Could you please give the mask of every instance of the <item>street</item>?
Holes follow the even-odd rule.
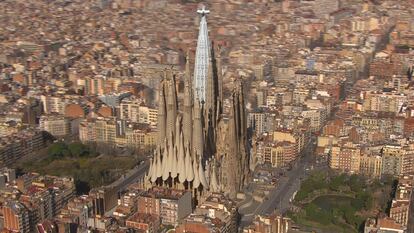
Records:
[[[241,221],[241,228],[251,223],[255,215],[271,214],[275,211],[280,214],[284,214],[289,209],[291,205],[290,201],[295,192],[299,190],[300,186],[301,179],[305,179],[308,174],[307,169],[312,165],[314,161],[313,150],[313,141],[311,141],[306,148],[303,154],[299,159],[293,166],[291,170],[285,172],[285,176],[280,179],[277,184],[275,188],[271,190],[266,200],[259,204],[256,209],[252,212],[247,214],[244,212]]]
[[[140,178],[144,177],[149,167],[149,162],[148,160],[143,163],[139,165],[138,165],[129,171],[117,180],[112,183],[106,187],[111,187],[115,188],[118,192],[124,191],[130,184],[137,182]]]

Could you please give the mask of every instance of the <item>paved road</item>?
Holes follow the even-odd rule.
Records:
[[[118,192],[124,191],[130,184],[137,182],[140,178],[144,177],[146,173],[149,168],[149,160],[146,160],[144,163],[135,167],[129,171],[127,173],[117,180],[109,185],[107,186],[116,188]]]
[[[301,178],[305,178],[307,174],[306,168],[310,167],[311,164],[313,164],[314,157],[312,153],[313,148],[313,144],[310,142],[303,155],[296,163],[291,170],[285,173],[286,176],[281,178],[274,189],[272,189],[267,197],[269,198],[259,205],[252,213],[243,215],[241,221],[241,227],[246,226],[252,222],[253,218],[256,214],[270,214],[275,211],[282,214],[286,213],[290,206],[290,200],[294,193],[299,189],[300,185]]]

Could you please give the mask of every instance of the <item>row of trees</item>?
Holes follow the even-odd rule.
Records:
[[[93,157],[97,156],[97,153],[89,148],[89,147],[79,142],[75,142],[68,144],[67,144],[63,142],[58,142],[49,146],[48,151],[48,153],[49,157],[53,159],[68,158],[73,157],[71,158],[89,157]]]

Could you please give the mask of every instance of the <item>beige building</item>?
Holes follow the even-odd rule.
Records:
[[[117,125],[115,120],[111,118],[99,118],[86,120],[81,121],[79,127],[79,137],[82,142],[93,142],[102,143],[115,144],[116,140],[116,132]]]
[[[295,144],[295,148],[297,154],[301,153],[305,146],[307,141],[307,138],[305,133],[298,132],[294,132],[289,130],[278,130],[273,132],[273,141],[277,141],[281,142],[284,141],[289,142]]]
[[[338,138],[334,136],[330,136],[330,135],[328,136],[318,136],[317,141],[317,146],[319,147],[323,147],[323,148],[327,147],[331,147],[332,145],[336,145],[338,142]]]
[[[150,148],[156,145],[157,141],[157,132],[148,128],[145,129],[143,128],[126,127],[124,139],[125,141],[125,146],[129,147],[138,148]]]
[[[275,143],[273,144],[269,144],[265,149],[265,156],[270,156],[270,159],[268,158],[264,159],[268,161],[269,161],[273,168],[274,167],[284,167],[297,158],[298,154],[295,147],[295,144],[285,141],[282,142]]]
[[[117,130],[117,122],[113,119],[97,119],[95,123],[96,142],[101,143],[115,144],[116,140]]]
[[[39,131],[35,130],[23,130],[14,134],[8,135],[10,136],[0,138],[0,162],[4,165],[11,165],[17,160],[24,156],[37,151],[45,147],[46,145],[45,137],[44,132]]]
[[[318,132],[322,127],[325,123],[327,115],[326,109],[314,109],[310,110],[306,110],[302,112],[302,116],[305,118],[307,118],[310,120],[310,124],[311,132]]]
[[[79,125],[79,137],[80,141],[84,143],[91,142],[95,142],[96,140],[95,121],[90,119],[86,119],[82,121],[81,121]]]
[[[338,170],[345,172],[354,173],[359,173],[360,168],[361,156],[361,151],[359,148],[352,146],[354,145],[350,145],[348,146],[333,146],[329,157],[329,164],[330,168]]]
[[[157,116],[158,110],[144,105],[144,104],[141,99],[133,98],[128,98],[121,101],[120,106],[120,119],[130,121],[136,123],[141,123],[145,124],[156,125],[157,123]]]
[[[158,110],[156,109],[145,106],[140,106],[139,110],[138,119],[138,123],[140,123],[152,125],[152,126],[157,124],[158,112]]]
[[[412,197],[412,193],[414,182],[414,175],[404,175],[399,177],[399,181],[395,195],[391,205],[389,216],[393,219],[398,223],[405,227],[407,227],[409,223],[410,212]]]
[[[70,120],[66,118],[62,115],[44,115],[40,117],[39,123],[39,127],[40,129],[48,132],[54,136],[57,137],[62,137],[71,134],[71,125]]]
[[[379,92],[381,93],[373,92],[367,92],[365,96],[365,100],[363,106],[363,110],[366,111],[372,111],[389,112],[398,113],[400,110],[402,105],[408,101],[407,96],[403,94],[401,94],[390,92],[385,93]]]
[[[382,157],[379,155],[362,153],[360,159],[360,169],[359,173],[368,177],[376,178],[380,178],[382,173]]]
[[[197,207],[191,214],[181,221],[180,225],[176,228],[176,232],[179,233],[189,232],[206,233],[212,232],[229,233],[237,232],[237,223],[239,215],[237,211],[236,204],[231,200],[226,197],[221,193],[213,193],[201,202],[203,203]]]
[[[61,96],[49,96],[42,95],[40,98],[43,105],[43,111],[47,114],[55,113],[64,114],[65,112],[65,101],[63,97]]]
[[[401,174],[411,174],[414,170],[414,152],[408,148],[397,145],[387,145],[383,148],[382,157],[382,173],[390,175],[397,176]]]
[[[253,221],[253,223],[243,229],[243,233],[265,233],[269,232],[274,233],[286,233],[290,232],[291,226],[291,219],[281,216],[277,215],[265,216],[257,215]]]
[[[147,125],[142,125],[123,121],[115,120],[115,118],[99,118],[97,119],[92,119],[84,120],[80,123],[79,128],[79,137],[82,142],[92,142],[108,144],[115,145],[120,147],[139,148],[150,148],[156,144],[157,132],[153,130]]]

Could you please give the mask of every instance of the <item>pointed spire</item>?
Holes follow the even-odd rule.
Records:
[[[170,165],[171,177],[173,178],[177,177],[178,171],[178,164],[177,160],[178,158],[178,148],[180,143],[180,139],[179,135],[182,134],[181,131],[181,117],[179,114],[176,121],[176,131],[175,129],[176,134],[174,139],[175,141],[173,146],[172,144],[172,154],[170,160]]]
[[[215,112],[214,107],[216,103],[215,98],[215,90],[214,79],[213,62],[213,58],[211,57],[209,58],[208,69],[208,73],[206,83],[206,91],[205,96],[206,94],[205,101],[205,116],[208,116],[210,112]]]
[[[177,93],[176,88],[175,75],[172,74],[172,70],[170,69],[169,68],[167,78],[168,76],[168,83],[167,87],[168,91],[167,102],[167,123],[166,136],[170,136],[169,135],[172,131],[174,135],[175,134],[175,130],[176,118],[178,110],[177,103]]]
[[[160,147],[157,153],[156,163],[155,165],[156,169],[155,170],[155,174],[152,178],[152,182],[155,182],[157,178],[161,177],[162,175],[162,171],[161,154],[161,149]]]
[[[208,183],[206,179],[205,174],[201,161],[201,158],[199,161],[199,165],[198,169],[199,177],[201,183],[205,189],[208,189],[209,187]]]
[[[162,159],[162,178],[165,182],[168,179],[169,175],[169,168],[168,170],[169,162],[169,149],[167,144],[167,140],[165,140],[164,151]]]
[[[171,142],[169,147],[169,151],[168,164],[167,168],[170,173],[172,178],[175,178],[177,175],[176,165],[177,161],[176,155],[173,143]]]
[[[192,143],[193,149],[193,154],[197,154],[201,156],[202,159],[204,156],[204,134],[202,124],[201,115],[200,102],[196,99],[194,107],[193,136],[193,145]]]
[[[191,78],[190,61],[190,52],[191,51],[187,50],[186,58],[185,75],[185,84],[187,84],[187,83],[191,85]]]
[[[238,108],[240,112],[240,122],[241,128],[240,126],[241,135],[244,139],[247,135],[247,124],[245,108],[244,97],[244,93],[243,84],[240,79],[238,85],[238,101],[239,105]]]
[[[163,79],[160,84],[159,91],[159,95],[158,114],[158,126],[157,124],[158,132],[158,145],[162,144],[166,136],[166,122],[167,118],[166,113],[167,115],[166,109],[165,90],[165,83]]]
[[[208,185],[209,184],[210,186],[210,180],[211,176],[210,178],[211,173],[212,159],[215,157],[211,157],[210,159],[205,162],[204,171],[205,177]]]
[[[193,131],[192,127],[193,121],[193,101],[192,88],[190,82],[192,81],[188,80],[185,82],[184,93],[184,99],[183,120],[183,136],[185,142],[190,142],[190,147],[192,144],[192,137]]]
[[[153,156],[151,167],[152,167],[150,175],[150,179],[152,180],[150,180],[153,184],[156,181],[157,177],[157,159],[158,147],[154,152],[154,158]]]
[[[151,181],[153,183],[155,183],[158,177],[157,176],[157,168],[158,166],[157,161],[158,163],[157,158],[158,157],[154,158],[153,165],[152,173],[151,178],[150,182]]]
[[[210,53],[209,49],[210,47],[208,35],[208,30],[207,25],[206,16],[209,12],[207,9],[206,11],[204,5],[203,8],[197,11],[201,16],[197,45],[195,62],[194,75],[194,94],[198,97],[200,101],[205,102],[205,91],[206,83],[208,68],[209,57]]]
[[[197,189],[200,185],[200,180],[198,170],[198,164],[196,159],[194,157],[193,161],[192,168],[194,172],[193,188]]]
[[[223,90],[222,77],[223,73],[222,66],[222,62],[221,55],[222,51],[221,46],[218,46],[217,51],[217,55],[216,60],[217,68],[218,84],[219,94],[219,98],[221,101],[222,103],[223,97]]]
[[[146,176],[147,180],[151,181],[151,179],[153,171],[153,158],[151,158],[150,157],[149,166],[148,172]]]
[[[194,177],[194,173],[192,163],[191,155],[189,150],[187,146],[187,152],[185,156],[185,163],[186,175],[186,179],[188,182],[193,181]]]
[[[178,155],[177,162],[178,166],[177,171],[179,175],[179,181],[180,183],[184,183],[186,179],[185,164],[185,153],[183,135],[181,131],[180,137],[180,141],[178,149]]]
[[[209,61],[208,66],[208,74],[206,82],[206,102],[209,102],[210,108],[215,106],[217,96],[218,92],[217,81],[217,73],[215,55],[214,45],[214,41],[212,41],[211,44]]]
[[[220,191],[219,188],[218,182],[217,178],[216,169],[215,161],[213,161],[212,166],[212,172],[210,176],[211,176],[210,181],[210,189],[212,192],[216,192]]]

